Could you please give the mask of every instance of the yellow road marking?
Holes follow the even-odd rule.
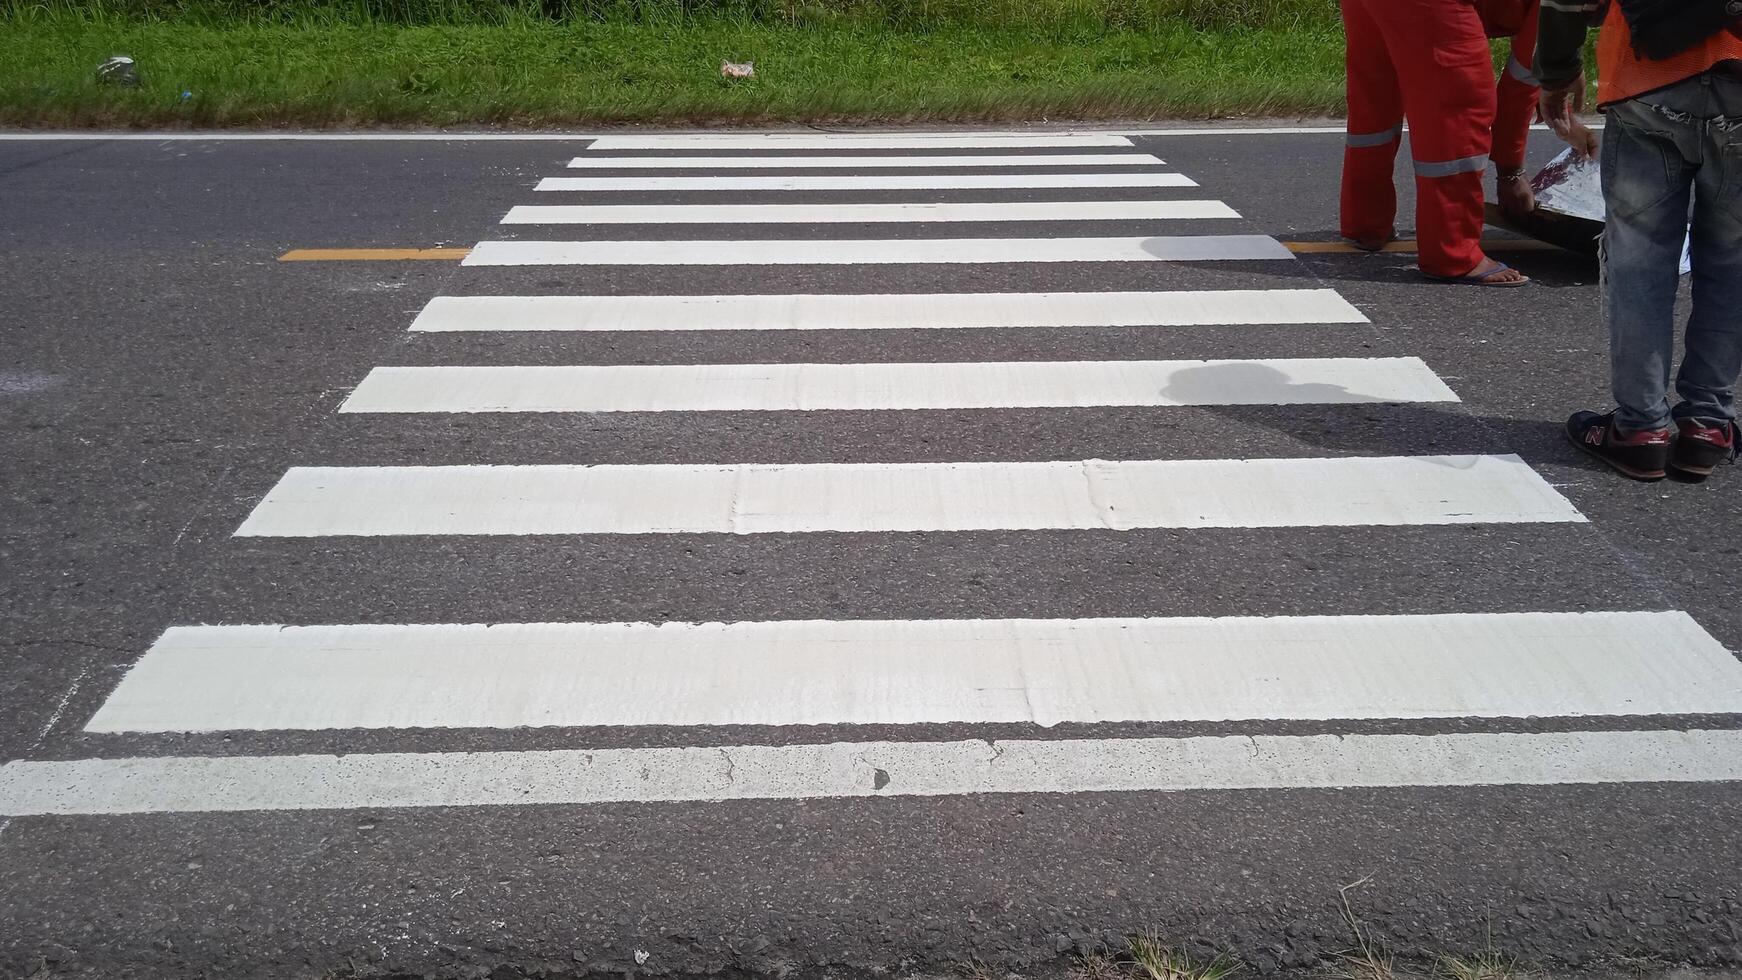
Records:
[[[470,248],[359,248],[297,249],[285,253],[277,259],[282,262],[317,261],[379,261],[434,260],[458,261],[464,259],[470,252]]]
[[[1331,242],[1287,242],[1283,243],[1290,251],[1299,254],[1342,253],[1364,253],[1365,251],[1348,242],[1335,241]],[[1544,242],[1525,239],[1488,239],[1481,242],[1484,251],[1524,251],[1555,250],[1559,247]],[[1414,240],[1401,240],[1389,243],[1381,250],[1388,253],[1417,253],[1419,243]]]

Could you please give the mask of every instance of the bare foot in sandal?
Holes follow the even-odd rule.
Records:
[[[1529,278],[1516,270],[1490,257],[1484,257],[1481,263],[1463,277],[1468,280],[1477,281],[1484,285],[1502,286],[1511,285],[1521,285],[1530,282]]]
[[[1461,276],[1442,276],[1424,272],[1430,279],[1443,282],[1491,287],[1513,288],[1521,287],[1530,283],[1530,279],[1507,265],[1485,256],[1482,261],[1471,271]]]

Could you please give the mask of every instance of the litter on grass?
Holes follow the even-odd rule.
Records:
[[[140,77],[134,59],[127,56],[112,56],[102,63],[96,71],[97,80],[102,84],[133,88],[140,85]]]

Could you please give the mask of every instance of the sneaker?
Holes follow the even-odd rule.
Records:
[[[1583,410],[1570,417],[1566,425],[1566,433],[1570,442],[1583,451],[1601,460],[1630,478],[1647,481],[1661,480],[1665,477],[1675,431],[1672,427],[1627,433],[1616,430],[1614,423],[1614,412],[1603,414]]]
[[[1718,427],[1708,427],[1693,419],[1682,419],[1677,422],[1679,437],[1669,464],[1678,474],[1696,482],[1707,478],[1720,462],[1733,461],[1737,458],[1739,430],[1736,421],[1728,421]]]

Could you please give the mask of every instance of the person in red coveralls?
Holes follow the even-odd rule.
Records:
[[[1346,33],[1348,122],[1341,204],[1341,233],[1361,248],[1376,251],[1395,238],[1396,193],[1391,176],[1407,116],[1417,188],[1417,230],[1420,271],[1435,279],[1489,286],[1523,286],[1529,279],[1482,253],[1480,238],[1484,223],[1482,179],[1491,156],[1498,170],[1498,203],[1509,213],[1528,213],[1536,203],[1523,171],[1526,140],[1539,95],[1530,70],[1536,42],[1538,0],[1341,0]],[[1489,37],[1512,37],[1512,55],[1496,89]]]

